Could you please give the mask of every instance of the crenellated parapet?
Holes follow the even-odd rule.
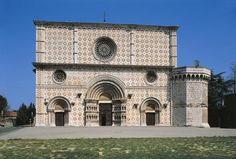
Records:
[[[211,71],[209,69],[201,67],[181,67],[179,68],[174,68],[172,74],[172,81],[185,80],[203,80],[208,81],[210,78]]]

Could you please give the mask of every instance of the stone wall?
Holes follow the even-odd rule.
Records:
[[[121,104],[125,109],[125,113],[122,114],[126,119],[125,125],[132,126],[145,125],[146,113],[144,108],[141,109],[147,99],[154,99],[159,107],[154,110],[158,119],[158,125],[171,126],[208,126],[207,121],[207,81],[210,75],[210,71],[205,68],[198,68],[188,67],[176,68],[177,60],[177,41],[176,32],[179,27],[173,26],[158,26],[136,25],[97,23],[77,23],[57,22],[35,21],[36,29],[36,61],[35,65],[36,69],[36,126],[48,126],[54,119],[53,113],[48,109],[52,100],[57,97],[66,99],[70,107],[67,111],[66,118],[69,117],[66,122],[67,125],[80,126],[84,126],[86,118],[85,112],[87,111],[86,102],[92,99],[87,99],[88,91],[97,79],[102,78],[105,80],[110,78],[114,79],[120,83],[124,92],[121,100]],[[54,76],[57,70],[64,72],[65,81],[61,82],[55,81]],[[154,81],[150,82],[147,78],[148,74],[154,74]],[[101,59],[108,53],[112,53],[111,58],[105,59]],[[93,106],[93,100],[88,107],[97,108],[98,102]],[[98,56],[97,51],[104,48],[100,52],[101,60]],[[91,115],[98,113],[95,111],[90,113]],[[100,45],[104,45],[100,48],[98,46],[98,41]],[[115,107],[116,102],[113,103]]]
[[[170,125],[171,120],[170,109],[171,94],[170,83],[170,71],[169,66],[176,66],[177,52],[176,31],[178,27],[147,26],[139,25],[122,25],[110,24],[70,23],[35,21],[36,27],[36,63],[42,63],[46,65],[36,67],[36,125],[49,125],[49,120],[48,105],[53,98],[58,97],[65,97],[71,103],[73,103],[71,111],[69,113],[69,125],[79,126],[83,126],[85,122],[84,110],[85,108],[85,100],[89,84],[96,78],[102,76],[111,76],[116,78],[123,82],[125,86],[125,96],[132,95],[125,104],[126,108],[126,125],[140,125],[140,111],[141,103],[146,99],[150,97],[160,100],[161,106],[165,105],[165,109],[160,112],[160,125]],[[101,61],[96,59],[95,52],[95,42],[102,37],[110,37],[114,42],[117,49],[114,58],[109,61]],[[63,70],[66,74],[66,81],[60,84],[56,83],[53,79],[53,73],[57,70]],[[157,76],[157,80],[152,83],[147,82],[146,76],[148,71],[154,71]],[[123,65],[133,67],[119,67]],[[76,64],[70,65],[65,66],[65,64]],[[144,67],[136,67],[138,66],[146,66]],[[82,95],[78,98],[78,94]],[[167,68],[160,68],[164,66]]]
[[[172,83],[172,109],[173,107],[172,115],[173,117],[172,122],[174,126],[182,126],[186,125],[186,91],[186,84],[185,82],[180,80],[177,80]]]
[[[210,76],[210,70],[203,68],[184,67],[180,68],[175,68],[172,73],[172,85],[173,85],[172,89],[173,115],[173,125],[178,126],[190,126],[205,127],[209,127],[208,122],[208,115],[207,111],[208,103],[208,80]]]
[[[37,96],[37,106],[37,113],[42,115],[37,115],[39,122],[47,124],[47,105],[45,105],[45,100],[47,104],[53,98],[58,96],[62,96],[68,99],[69,101],[75,103],[70,114],[70,125],[78,125],[82,126],[84,123],[84,101],[88,89],[89,83],[98,77],[105,76],[112,76],[120,80],[125,84],[125,89],[126,97],[128,94],[132,94],[132,98],[127,100],[126,107],[127,125],[140,125],[140,108],[142,101],[149,97],[154,97],[159,100],[161,104],[167,104],[167,107],[160,112],[160,125],[170,125],[170,89],[169,72],[164,69],[162,70],[156,70],[158,78],[155,82],[151,84],[146,81],[147,68],[140,69],[130,68],[125,70],[121,68],[95,68],[91,69],[90,67],[74,68],[64,68],[67,78],[64,83],[59,85],[53,81],[53,72],[61,67],[52,67],[41,70],[37,70],[37,75],[41,74],[40,79],[40,84],[36,84],[37,90],[36,88]],[[81,93],[81,97],[77,98],[77,93]],[[133,108],[135,104],[138,104],[137,108]]]
[[[177,58],[177,52],[176,31],[177,27],[141,26],[143,25],[123,25],[99,24],[90,24],[82,23],[76,24],[35,22],[36,26],[36,44],[37,62],[54,63],[67,63],[100,64],[104,63],[94,58],[94,48],[96,40],[101,37],[109,37],[114,41],[117,46],[117,51],[113,60],[105,63],[119,65],[141,65],[164,66],[169,66],[171,65],[176,66]]]

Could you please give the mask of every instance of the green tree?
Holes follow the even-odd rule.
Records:
[[[29,123],[29,119],[28,114],[27,107],[23,102],[19,109],[17,113],[16,124],[19,125],[28,125]]]
[[[224,95],[229,93],[231,92],[230,88],[232,87],[233,81],[231,80],[224,80],[223,74],[225,73],[223,72],[222,72],[218,74],[214,74],[212,70],[211,79],[209,82],[208,95],[208,102],[209,108],[208,106],[209,118],[208,116],[209,123],[211,127],[216,127],[220,126],[220,113],[223,108],[224,104],[223,101],[224,99]]]
[[[34,123],[34,118],[36,114],[36,112],[35,105],[32,103],[30,103],[29,107],[27,109],[28,114],[27,114],[29,118],[30,122],[30,124]]]
[[[0,117],[3,117],[5,113],[9,108],[7,100],[4,96],[0,95]]]
[[[32,103],[31,102],[29,106],[27,106],[23,103],[20,107],[17,113],[16,124],[19,125],[28,125],[33,123],[34,122],[35,112],[35,105]]]
[[[233,80],[233,84],[232,89],[234,94],[236,94],[236,62],[234,62],[233,64],[232,62],[231,69],[231,80]]]

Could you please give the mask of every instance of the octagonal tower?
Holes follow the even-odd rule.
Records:
[[[174,68],[172,74],[172,102],[173,110],[172,112],[173,118],[172,120],[173,126],[190,126],[205,127],[209,127],[208,120],[208,80],[210,79],[210,75],[211,71],[209,69],[201,67],[180,67],[178,68]]]

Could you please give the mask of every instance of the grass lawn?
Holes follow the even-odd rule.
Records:
[[[29,159],[36,158],[86,158],[86,159],[93,158],[129,158],[127,159],[136,158],[161,158],[166,159],[170,158],[173,159],[177,158],[184,159],[188,158],[192,159],[195,158],[199,159],[204,158],[210,158],[215,159],[220,158],[224,159],[231,158],[236,158],[236,137],[211,137],[207,138],[151,138],[129,139],[68,139],[46,140],[0,140],[0,159],[9,158],[15,159],[20,158]]]

